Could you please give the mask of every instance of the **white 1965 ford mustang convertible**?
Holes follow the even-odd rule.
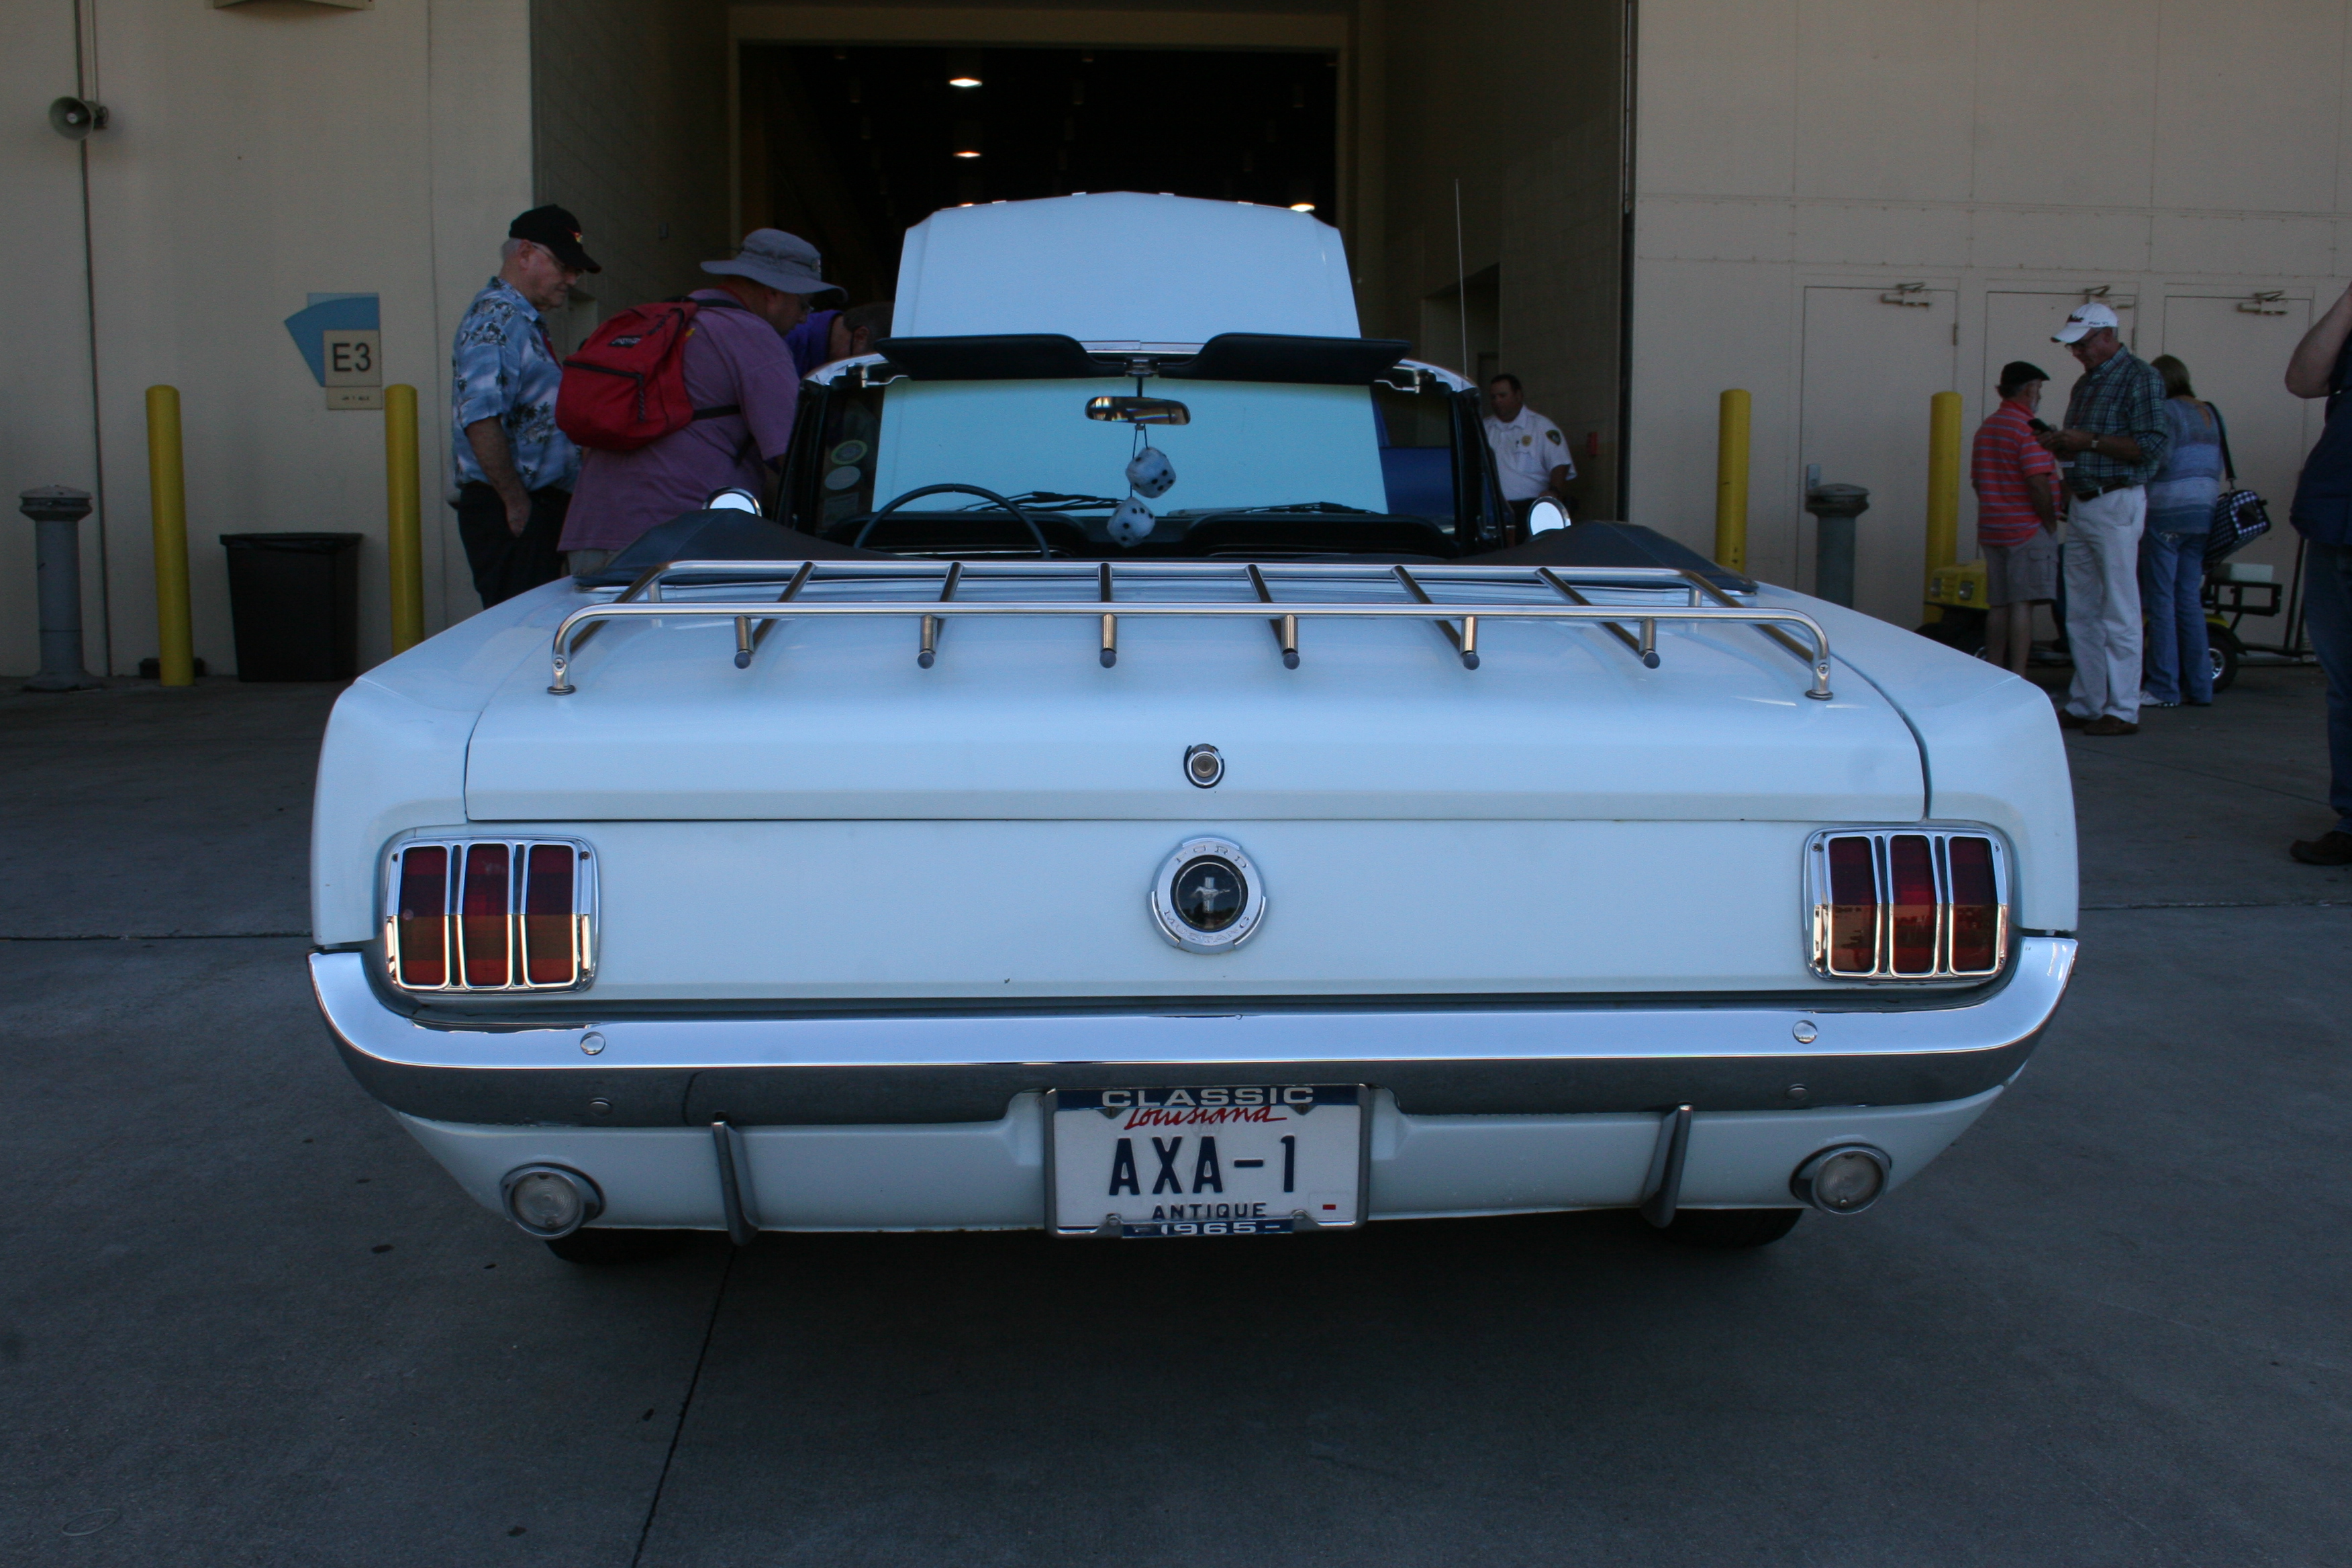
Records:
[[[1464,380],[1360,333],[1338,234],[1307,215],[1245,205],[1115,194],[946,210],[908,235],[895,337],[810,379],[777,519],[722,506],[659,526],[600,578],[560,581],[461,623],[357,680],[336,706],[319,774],[314,847],[315,993],[350,1070],[474,1196],[575,1262],[624,1258],[678,1230],[1036,1228],[1072,1237],[1295,1236],[1388,1218],[1633,1208],[1674,1237],[1719,1247],[1769,1243],[1810,1209],[1851,1215],[1924,1169],[2017,1078],[2060,1000],[2074,960],[2077,879],[2069,777],[2050,704],[2032,686],[1896,627],[1724,571],[1648,529],[1538,513],[1517,542]]]

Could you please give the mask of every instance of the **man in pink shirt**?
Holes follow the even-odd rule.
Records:
[[[688,296],[701,306],[682,352],[685,389],[695,410],[729,409],[691,423],[633,451],[586,450],[561,541],[568,570],[575,575],[596,571],[653,527],[703,506],[714,492],[735,486],[763,493],[770,465],[786,454],[793,427],[799,374],[783,336],[805,318],[811,297],[839,291],[822,279],[820,254],[803,240],[778,229],[759,229],[746,237],[737,258],[701,265],[721,281]]]

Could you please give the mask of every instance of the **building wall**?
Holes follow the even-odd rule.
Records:
[[[1465,270],[1495,269],[1498,359],[1580,444],[1590,513],[1613,511],[1620,0],[1494,0],[1475,8],[1299,0],[1296,8],[720,5],[714,0],[380,0],[366,11],[267,0],[220,8],[183,0],[16,8],[4,73],[20,110],[0,127],[0,177],[15,202],[0,253],[27,301],[0,371],[0,492],[65,482],[103,494],[84,531],[89,661],[126,674],[155,648],[142,391],[166,382],[184,395],[197,652],[218,672],[234,669],[221,532],[325,529],[362,533],[362,658],[386,652],[381,417],[329,410],[281,323],[315,290],[380,295],[386,377],[421,389],[430,626],[475,607],[446,507],[446,342],[515,212],[542,199],[572,205],[610,268],[562,335],[617,305],[678,290],[728,240],[727,37],[1338,48],[1343,58],[1342,203],[1369,331],[1432,338],[1430,307],[1454,282],[1452,181],[1462,178]],[[1864,528],[1864,608],[1916,619],[1928,394],[1958,389],[1975,423],[2002,360],[2024,356],[2072,379],[2046,326],[2092,289],[2124,306],[2140,353],[2178,352],[2229,416],[2242,473],[2282,508],[2316,415],[2277,385],[2285,349],[2337,288],[2352,203],[2343,0],[2259,0],[2224,8],[2149,0],[1647,0],[1638,9],[1629,514],[1704,548],[1712,542],[1715,402],[1726,385],[1755,393],[1751,564],[1769,578],[1809,584],[1811,527],[1797,504],[1806,462],[1874,490]],[[0,524],[0,671],[37,662],[29,526]],[[80,150],[50,133],[39,111],[76,86],[82,85],[114,118]],[[82,276],[86,253],[95,280],[96,401]],[[2284,531],[2248,558],[2284,563],[2293,547]],[[79,243],[85,154],[93,247]]]
[[[583,279],[567,326],[572,342],[614,310],[674,295],[706,281],[697,264],[733,252],[737,237],[730,234],[729,84],[725,0],[555,0],[532,6],[531,58],[536,200],[562,204],[581,219],[590,249],[606,270]]]
[[[19,7],[7,63],[20,109],[0,141],[0,169],[41,224],[9,226],[9,276],[35,291],[18,321],[37,346],[0,362],[0,483],[11,491],[52,481],[103,489],[113,671],[127,674],[156,652],[144,389],[171,384],[183,396],[195,652],[217,673],[235,669],[221,533],[249,531],[332,531],[362,533],[362,658],[379,660],[388,648],[383,416],[330,410],[283,323],[313,291],[379,294],[385,378],[420,388],[429,625],[473,607],[450,593],[465,577],[438,497],[446,463],[446,343],[470,292],[495,265],[496,214],[520,210],[530,195],[526,14],[514,0],[381,0],[369,11],[264,2],[219,9],[178,0],[110,0],[84,27],[85,72],[113,118],[88,146],[100,413],[92,424],[77,155],[39,117],[50,97],[71,90],[74,6]],[[38,658],[26,566],[0,554],[0,671],[31,669]],[[101,570],[95,521],[86,528],[85,572],[94,593]],[[95,612],[88,639],[92,668],[104,658]]]
[[[145,437],[144,389],[167,383],[183,395],[195,652],[215,674],[236,669],[222,532],[325,530],[362,533],[362,664],[389,653],[383,416],[330,410],[282,322],[317,291],[379,294],[385,381],[419,388],[428,630],[478,608],[449,508],[448,343],[467,302],[495,269],[511,216],[542,200],[572,205],[606,269],[554,330],[572,341],[611,309],[690,287],[696,262],[729,252],[725,8],[715,0],[380,0],[364,11],[269,0],[216,8],[189,0],[110,0],[19,16],[1,69],[21,110],[0,128],[0,179],[13,197],[3,248],[8,277],[41,307],[20,315],[16,352],[0,362],[0,485],[13,491],[55,482],[103,492],[107,506],[84,526],[88,662],[120,674],[157,652]],[[82,281],[80,150],[48,131],[45,105],[76,88],[76,26],[83,32],[83,89],[109,104],[111,124],[88,142],[100,413],[92,416],[90,323]],[[0,526],[0,672],[29,671],[37,662],[30,525]]]
[[[2045,416],[2058,423],[2076,366],[2047,332],[2092,290],[2122,303],[2137,353],[2176,352],[2229,419],[2242,473],[2283,509],[2317,415],[2280,387],[2286,350],[2340,287],[2352,209],[2345,5],[2337,0],[2255,0],[2221,8],[2162,0],[1645,0],[1639,15],[1630,515],[1706,550],[1713,541],[1717,395],[1733,385],[1754,393],[1750,568],[1773,581],[1811,584],[1811,525],[1798,505],[1807,462],[1874,491],[1861,530],[1862,608],[1906,624],[1917,620],[1929,394],[1958,389],[1970,430],[1994,402],[1990,384],[2004,360],[2025,357],[2053,374]],[[2285,565],[2294,547],[2284,529],[2243,557]],[[1973,502],[1963,486],[1962,557],[1973,553]]]
[[[1453,294],[1456,282],[1454,181],[1461,180],[1462,269],[1473,279],[1473,321],[1480,317],[1478,275],[1495,268],[1495,365],[1522,377],[1530,405],[1556,420],[1575,446],[1582,514],[1615,514],[1621,217],[1621,41],[1626,9],[1622,0],[1494,0],[1475,9],[1390,4],[1384,7],[1383,234],[1380,286],[1367,304],[1368,330],[1414,339],[1423,357],[1453,367],[1463,356]]]
[[[94,444],[79,147],[56,135],[47,122],[47,105],[61,94],[90,95],[88,70],[77,73],[76,17],[59,5],[11,28],[10,47],[0,51],[0,100],[13,107],[0,125],[0,187],[8,194],[9,221],[0,226],[0,275],[8,279],[18,307],[11,331],[11,352],[0,358],[0,671],[27,673],[39,666],[33,526],[15,511],[18,491],[56,483],[95,492],[101,487]],[[101,543],[108,519],[97,512],[81,528],[86,661],[92,670],[102,668],[106,632]]]

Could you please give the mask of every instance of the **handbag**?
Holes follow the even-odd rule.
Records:
[[[2254,539],[2268,531],[2272,525],[2265,503],[2256,492],[2238,487],[2225,422],[2217,405],[2210,405],[2219,430],[2226,477],[2223,489],[2214,501],[2203,558],[2204,564],[2209,570]]]

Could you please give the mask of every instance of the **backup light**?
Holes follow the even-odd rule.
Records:
[[[595,883],[593,850],[576,840],[500,840],[408,843],[394,847],[386,857],[383,928],[387,979],[397,988],[414,992],[486,992],[575,989],[593,979]]]
[[[1806,852],[1812,908],[1811,966],[1823,978],[1909,980],[1984,977],[1998,973],[2005,959],[2008,931],[2005,849],[1989,834],[1930,828],[1927,830],[1832,830],[1812,836]]]
[[[528,1234],[541,1239],[561,1239],[600,1215],[604,1206],[601,1193],[591,1179],[577,1172],[554,1164],[526,1164],[509,1172],[501,1180],[502,1201],[510,1218]]]
[[[1801,1163],[1791,1176],[1791,1193],[1821,1212],[1836,1215],[1856,1214],[1871,1206],[1884,1192],[1892,1166],[1891,1157],[1876,1147],[1864,1144],[1846,1144],[1820,1151]]]

